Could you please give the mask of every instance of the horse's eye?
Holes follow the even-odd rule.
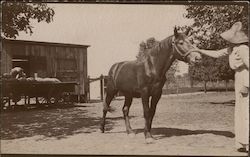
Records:
[[[179,44],[182,45],[185,43],[183,41],[179,41]]]

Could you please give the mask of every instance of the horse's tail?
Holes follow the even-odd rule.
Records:
[[[110,104],[109,106],[112,97],[113,100],[113,98],[117,93],[119,91],[117,87],[117,79],[123,66],[126,63],[124,62],[119,62],[114,64],[113,64],[110,69],[108,75],[108,81],[107,85],[106,92],[107,95],[105,96],[104,103],[104,110],[109,112],[113,112],[115,109],[110,107]],[[105,99],[107,98],[107,103]]]
[[[116,85],[115,74],[116,76],[116,70],[118,66],[119,63],[116,63],[112,65],[108,73],[108,79],[106,90],[106,94],[103,101],[103,110],[109,112],[113,112],[114,110],[114,109],[110,107],[111,98],[112,100],[114,96],[112,93],[117,90]]]
[[[110,84],[112,84],[113,87],[116,88],[116,80],[115,75],[116,77],[116,71],[118,67],[118,64],[120,63],[116,63],[112,65],[109,71],[108,77]]]

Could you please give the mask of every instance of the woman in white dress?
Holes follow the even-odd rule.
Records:
[[[212,57],[217,58],[228,55],[229,57],[229,62],[230,66],[235,72],[235,145],[238,151],[243,152],[248,152],[249,148],[249,47],[248,42],[249,40],[247,30],[249,29],[243,27],[241,22],[235,22],[230,29],[222,33],[221,37],[231,43],[232,47],[219,50],[205,50],[199,49],[198,51],[203,54]]]

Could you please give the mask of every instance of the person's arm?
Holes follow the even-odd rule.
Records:
[[[239,47],[237,52],[245,65],[246,65],[247,69],[249,69],[249,47],[245,45],[243,45]]]
[[[198,49],[198,53],[199,52],[202,54],[215,58],[219,58],[225,56],[229,55],[228,54],[228,48],[224,48],[226,49],[216,50],[210,50]]]

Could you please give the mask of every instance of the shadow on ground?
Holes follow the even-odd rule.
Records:
[[[14,139],[28,137],[32,137],[38,135],[40,135],[45,138],[51,137],[59,139],[76,134],[83,133],[91,133],[96,131],[99,127],[100,122],[100,118],[96,115],[88,113],[84,108],[74,107],[69,108],[55,108],[34,110],[14,112],[9,112],[1,113],[1,139],[4,140]],[[108,130],[112,129],[113,124],[112,120],[108,120],[106,127]]]
[[[100,99],[92,99],[87,102],[89,103],[101,103],[104,101]],[[115,101],[113,100],[117,101],[121,101],[125,100],[124,97],[116,97],[112,100]]]
[[[86,105],[80,104],[66,104],[68,105],[62,104],[37,104],[39,105],[35,104],[31,104],[27,106],[26,106],[22,104],[23,105],[13,105],[6,107],[8,108],[2,109],[1,108],[1,113],[8,112],[14,112],[27,111],[38,110],[42,110],[47,109],[45,110],[56,109],[62,109],[76,107],[87,107]]]
[[[114,121],[124,120],[124,117],[123,116],[119,116],[117,117],[106,117],[107,120]],[[137,117],[135,116],[129,116],[130,121],[131,119]],[[125,124],[124,123],[124,125],[125,125]]]
[[[223,136],[231,138],[235,137],[233,133],[229,131],[225,131],[209,130],[190,130],[186,129],[170,128],[160,127],[158,128],[152,128],[152,135],[158,135],[158,137],[159,139],[167,137],[178,136],[192,135],[203,134],[211,134]],[[136,133],[140,133],[144,132],[144,129],[138,129],[137,128]]]
[[[220,104],[230,106],[234,106],[235,104],[235,100],[229,100],[231,101],[221,102],[210,102],[210,104]]]

